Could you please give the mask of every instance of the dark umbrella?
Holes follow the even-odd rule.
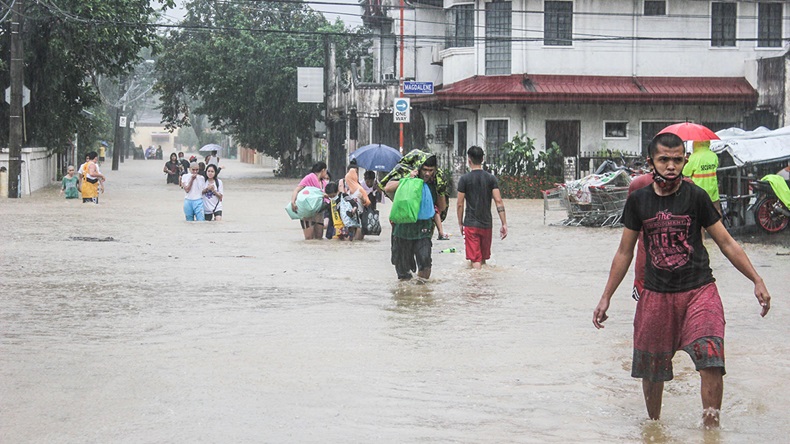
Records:
[[[355,151],[349,154],[349,160],[356,160],[357,164],[361,167],[367,170],[387,172],[391,171],[400,160],[402,156],[398,150],[389,146],[381,144],[371,144],[359,148]]]
[[[719,140],[720,138],[710,129],[702,125],[685,121],[684,123],[673,124],[661,130],[658,134],[669,133],[675,134],[684,141],[702,141]]]

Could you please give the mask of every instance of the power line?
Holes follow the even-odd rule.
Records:
[[[49,3],[53,8],[47,7],[51,12],[54,7],[64,19],[95,26],[145,27],[163,29],[177,29],[186,31],[207,32],[234,32],[243,31],[264,34],[278,34],[302,36],[319,36],[328,35],[341,37],[372,38],[380,38],[383,34],[328,31],[301,31],[231,26],[187,24],[183,23],[177,24],[149,23],[89,19],[69,13],[56,6],[52,0],[40,0],[39,5],[43,1],[46,8]],[[711,37],[666,36],[658,37],[645,37],[637,36],[577,33],[573,33],[570,41],[580,43],[589,42],[678,41],[698,42],[711,41]],[[525,42],[538,42],[544,40],[544,29],[523,29],[510,27],[511,37],[498,37],[496,41],[508,41],[512,43]],[[447,39],[447,35],[415,34],[408,34],[409,40],[444,43]],[[308,3],[329,4],[340,4],[336,2],[303,2],[295,0],[268,0],[273,3],[283,3],[304,4]],[[257,2],[238,0],[225,0],[224,4],[239,5],[257,5]],[[752,42],[764,39],[753,37],[734,38],[734,42]],[[469,39],[476,42],[483,42],[491,39],[484,36],[474,36]],[[513,32],[529,34],[533,33],[537,36],[512,36]],[[415,23],[446,24],[443,22],[433,22],[410,20]],[[483,25],[475,25],[475,29],[485,29]],[[780,41],[790,41],[789,37]]]

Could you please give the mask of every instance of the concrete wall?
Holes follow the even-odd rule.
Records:
[[[617,105],[603,106],[592,104],[537,104],[535,105],[482,105],[472,109],[454,109],[447,113],[434,113],[428,128],[433,128],[434,123],[467,121],[467,144],[485,146],[485,121],[491,119],[509,120],[509,140],[518,133],[536,139],[535,147],[541,151],[545,149],[545,120],[581,120],[580,151],[587,152],[607,149],[641,153],[643,136],[641,132],[642,123],[653,121],[682,121],[686,119],[704,122],[738,122],[745,111],[737,106],[690,106],[686,105],[668,106],[633,105]],[[623,138],[605,138],[604,123],[608,121],[619,122],[627,122],[627,135]]]
[[[277,161],[271,157],[258,152],[255,150],[249,148],[239,147],[238,149],[240,162],[257,165],[261,166],[265,168],[274,170],[278,168],[279,166]]]
[[[51,185],[56,181],[57,175],[57,161],[56,157],[48,152],[47,148],[39,147],[33,147],[31,148],[23,148],[21,154],[21,176],[20,191],[23,196],[28,196],[32,193],[40,189]],[[5,147],[0,154],[0,168],[8,169],[9,150]],[[7,173],[2,174],[3,182],[0,188],[0,197],[7,197]]]
[[[654,17],[642,15],[643,2],[632,0],[574,0],[573,32],[576,39],[570,46],[544,46],[543,41],[543,0],[513,0],[511,73],[611,76],[724,77],[746,77],[752,84],[756,83],[753,73],[755,60],[782,55],[787,48],[757,48],[757,41],[738,41],[734,47],[712,47],[710,43],[711,29],[711,2],[667,1],[667,15]],[[475,34],[476,43],[474,48],[446,50],[440,53],[444,61],[441,84],[447,85],[472,76],[485,74],[485,0],[476,0]],[[740,39],[755,39],[757,35],[757,2],[739,1],[737,5],[737,26],[736,37]],[[417,78],[429,80],[434,75],[436,67],[418,51]],[[785,2],[783,34],[787,37],[790,18],[790,6]],[[429,35],[442,35],[444,31],[438,27],[431,27]],[[435,20],[434,13],[428,19],[421,16],[417,20]],[[634,36],[656,40],[631,40]],[[596,39],[596,37],[612,37],[612,39]],[[680,35],[687,40],[677,40]],[[447,1],[445,7],[452,5]]]

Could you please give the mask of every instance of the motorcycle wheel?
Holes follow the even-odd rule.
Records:
[[[754,213],[756,222],[760,228],[769,233],[776,233],[782,231],[787,228],[790,218],[774,210],[774,206],[779,204],[777,197],[769,197],[758,203]]]

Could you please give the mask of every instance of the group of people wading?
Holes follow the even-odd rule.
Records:
[[[725,318],[721,300],[710,265],[702,234],[706,231],[727,259],[754,284],[754,294],[760,306],[760,315],[765,316],[771,308],[771,298],[765,284],[742,248],[722,225],[720,212],[707,192],[692,182],[683,180],[683,169],[688,161],[684,154],[684,140],[674,133],[663,132],[654,138],[648,148],[648,163],[652,170],[649,176],[642,177],[627,199],[623,212],[623,233],[602,295],[593,312],[592,322],[597,329],[603,329],[612,296],[628,271],[639,240],[633,295],[637,300],[634,328],[632,376],[642,380],[644,400],[649,418],[656,420],[660,418],[665,381],[673,380],[672,358],[678,350],[684,350],[690,355],[701,377],[702,418],[705,428],[719,427],[723,391]],[[441,219],[435,221],[432,217],[446,209],[449,193],[436,184],[437,163],[435,155],[415,150],[405,156],[395,169],[375,185],[396,202],[398,189],[404,178],[420,178],[424,184],[423,201],[434,210],[421,216],[415,223],[392,223],[391,260],[399,280],[411,280],[414,270],[422,280],[430,278],[432,265],[431,252],[434,226],[441,230]],[[469,171],[458,180],[457,214],[460,231],[465,241],[466,258],[474,268],[480,268],[490,256],[492,229],[491,203],[493,199],[501,223],[500,236],[503,240],[509,232],[496,177],[483,170],[483,149],[473,146],[466,151]],[[330,183],[325,164],[319,162],[294,191],[292,202],[294,208],[297,192],[306,185],[326,190],[327,201],[337,197],[337,184]],[[325,218],[322,214],[302,221],[306,240],[321,238]]]

